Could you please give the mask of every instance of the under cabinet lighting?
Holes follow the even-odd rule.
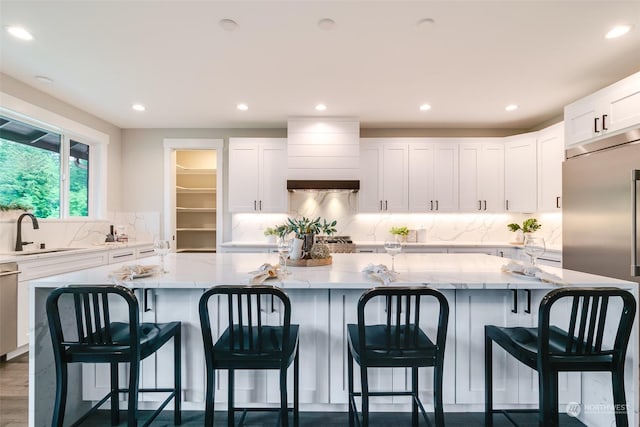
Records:
[[[610,31],[609,30],[605,36],[606,39],[612,39],[620,37],[626,34],[630,31],[632,27],[629,25],[620,25],[613,27]]]
[[[23,40],[27,40],[28,41],[33,40],[33,36],[29,31],[22,27],[16,26],[9,26],[5,28],[7,32],[16,38]]]

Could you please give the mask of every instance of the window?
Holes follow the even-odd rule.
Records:
[[[89,217],[90,161],[90,145],[72,139],[54,130],[36,126],[4,116],[0,116],[0,205],[18,204],[32,207],[36,218],[48,218]]]

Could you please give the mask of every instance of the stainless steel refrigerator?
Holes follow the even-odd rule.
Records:
[[[571,147],[567,151],[567,159],[563,164],[562,180],[563,184],[563,268],[575,270],[632,281],[640,283],[640,276],[638,254],[640,220],[638,216],[640,209],[640,127],[630,131],[577,147]]]

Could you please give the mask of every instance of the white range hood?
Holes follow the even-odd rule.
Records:
[[[288,121],[288,134],[287,138],[288,154],[288,180],[303,181],[359,181],[359,120],[355,117],[290,117]]]

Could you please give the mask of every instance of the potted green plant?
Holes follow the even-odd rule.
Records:
[[[402,226],[400,227],[393,227],[389,230],[390,234],[394,235],[398,241],[406,241],[410,231],[407,226]]]
[[[314,243],[315,234],[323,233],[327,235],[332,235],[337,231],[336,226],[337,222],[336,220],[329,222],[324,218],[321,223],[321,216],[314,219],[303,217],[297,218],[288,218],[286,225],[289,231],[295,233],[297,241],[295,241],[290,255],[291,259],[310,258],[310,251]]]
[[[278,237],[278,233],[275,227],[267,227],[264,231],[263,233],[266,238],[268,243],[275,243],[276,238]]]
[[[532,233],[540,229],[542,226],[537,220],[536,218],[527,218],[521,225],[516,223],[511,223],[507,225],[510,231],[516,232],[516,243],[522,243],[526,234]]]

